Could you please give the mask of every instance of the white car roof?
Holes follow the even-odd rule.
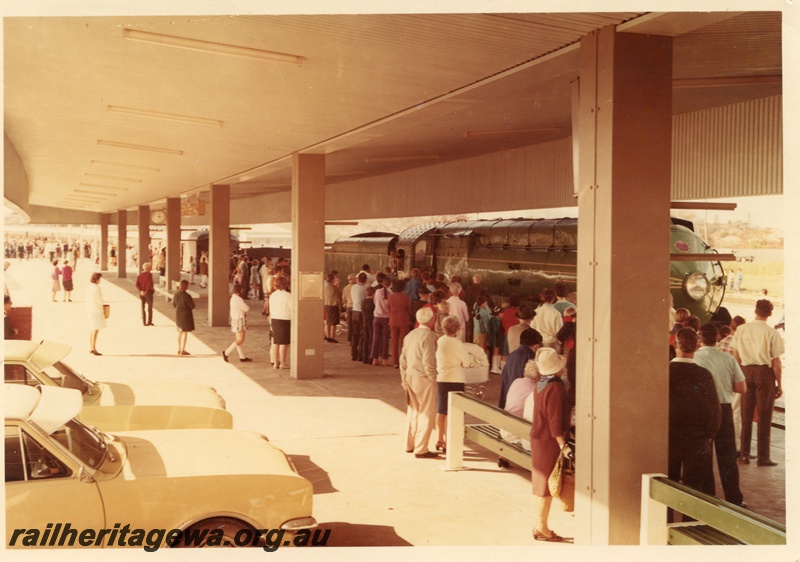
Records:
[[[38,369],[43,369],[61,360],[68,355],[72,348],[68,345],[50,340],[44,340],[41,342],[35,342],[27,340],[6,340],[4,343],[4,355],[6,360],[19,361],[29,361],[35,365]]]
[[[19,384],[4,384],[4,410],[6,419],[22,419],[34,422],[46,432],[50,434],[78,415],[83,405],[82,395],[79,390],[56,387],[42,386],[32,387]]]

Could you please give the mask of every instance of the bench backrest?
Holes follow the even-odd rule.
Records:
[[[450,392],[449,396],[452,406],[462,411],[479,419],[483,420],[499,429],[503,429],[516,436],[527,441],[530,437],[531,423],[525,420],[513,415],[498,407],[488,403],[462,392]]]

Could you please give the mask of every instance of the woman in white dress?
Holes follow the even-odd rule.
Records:
[[[437,387],[437,408],[436,425],[438,436],[436,447],[439,451],[446,452],[446,445],[445,438],[447,426],[448,406],[448,392],[465,391],[466,376],[465,368],[472,366],[473,359],[462,341],[457,337],[462,325],[458,317],[449,314],[442,320],[441,324],[444,334],[438,339],[436,353]]]
[[[97,355],[101,355],[96,348],[96,344],[99,331],[106,327],[106,322],[103,307],[104,304],[101,290],[99,285],[102,275],[99,271],[92,274],[92,275],[85,294],[86,307],[90,332],[90,353]]]
[[[461,341],[465,343],[466,339],[465,327],[469,324],[470,316],[466,303],[459,296],[462,290],[462,284],[453,281],[449,286],[450,296],[447,300],[450,307],[449,311],[451,315],[456,316],[461,323],[461,327],[456,337]]]
[[[250,309],[249,305],[245,303],[242,294],[242,285],[236,282],[233,286],[230,302],[230,309],[231,331],[236,334],[235,340],[227,349],[222,351],[223,358],[228,363],[230,354],[236,349],[239,356],[240,362],[248,362],[253,360],[246,356],[242,348],[245,338],[247,325],[246,314]]]

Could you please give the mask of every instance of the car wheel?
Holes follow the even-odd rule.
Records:
[[[221,517],[201,521],[191,526],[184,531],[182,539],[175,547],[182,548],[231,547],[253,546],[254,531],[253,527],[237,519]]]

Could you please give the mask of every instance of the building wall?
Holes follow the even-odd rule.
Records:
[[[552,142],[409,170],[330,186],[326,193],[327,220],[466,213],[577,206],[573,193],[572,164],[572,137]],[[775,195],[783,193],[782,95],[717,108],[677,115],[673,119],[673,148],[671,196],[673,200],[716,198],[756,195]]]
[[[549,208],[575,205],[573,194],[571,137],[556,141],[459,160],[333,185],[326,190],[327,220],[379,218],[389,216],[407,216],[485,212],[512,209]]]
[[[676,115],[673,120],[672,196],[674,200],[729,197],[753,195],[774,195],[783,193],[782,95],[722,107]]]

